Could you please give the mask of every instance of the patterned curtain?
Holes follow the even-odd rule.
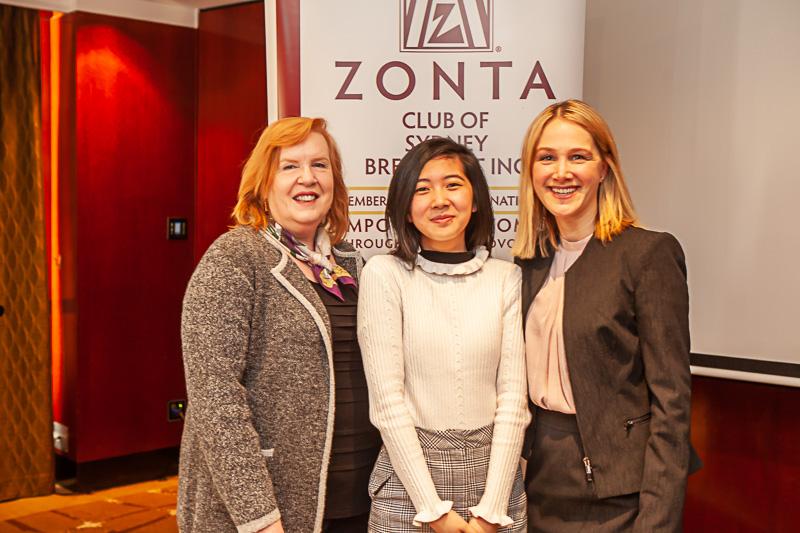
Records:
[[[50,383],[50,330],[47,285],[44,207],[40,149],[40,79],[39,16],[38,11],[0,5],[0,307],[0,459],[0,500],[51,493],[53,481],[52,415]]]

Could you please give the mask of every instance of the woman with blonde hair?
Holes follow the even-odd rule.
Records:
[[[182,532],[298,533],[303,532],[365,532],[369,509],[367,482],[381,443],[377,431],[369,424],[366,382],[355,330],[358,279],[363,260],[343,238],[348,228],[348,193],[343,180],[340,154],[322,118],[285,118],[266,127],[244,168],[234,215],[236,226],[213,243],[197,266],[186,291],[182,321],[183,353],[189,404],[181,447],[178,508],[178,523]]]
[[[523,272],[522,300],[529,396],[534,408],[526,442],[529,531],[680,531],[689,462],[690,397],[688,295],[684,255],[678,242],[672,235],[639,228],[621,169],[617,147],[608,125],[592,106],[577,100],[569,100],[548,106],[529,127],[522,151],[523,168],[520,185],[520,224],[513,252]]]

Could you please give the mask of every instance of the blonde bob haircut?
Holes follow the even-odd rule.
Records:
[[[342,241],[348,229],[348,193],[344,181],[340,153],[334,140],[328,132],[325,119],[319,118],[290,117],[277,120],[265,128],[244,166],[238,193],[238,199],[232,215],[237,225],[261,229],[267,226],[271,221],[266,202],[278,168],[281,149],[301,143],[313,132],[321,134],[327,143],[334,183],[332,204],[323,224],[331,239],[332,245]]]
[[[608,125],[595,109],[580,100],[571,99],[548,106],[536,117],[528,128],[522,149],[522,172],[520,178],[519,202],[520,206],[518,231],[512,251],[514,256],[524,259],[533,258],[538,250],[540,256],[545,257],[558,245],[560,236],[555,218],[545,207],[535,193],[533,183],[533,166],[539,141],[546,126],[554,119],[568,120],[580,126],[590,134],[607,168],[607,174],[598,187],[598,214],[593,235],[602,242],[608,242],[626,228],[636,224],[637,219],[620,165],[617,147]]]

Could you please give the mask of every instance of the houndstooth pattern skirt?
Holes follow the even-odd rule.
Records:
[[[434,431],[417,428],[417,434],[430,472],[439,497],[443,500],[454,501],[453,509],[466,520],[470,518],[468,508],[477,505],[483,495],[490,457],[492,429],[491,425],[473,430],[456,430]],[[387,451],[383,446],[371,475],[368,488],[372,501],[368,532],[373,533],[428,533],[434,531],[427,523],[418,528],[412,524],[416,511],[412,501],[392,467]],[[518,467],[513,484],[507,514],[514,520],[513,524],[499,529],[497,533],[519,533],[527,531],[526,496],[521,471]]]

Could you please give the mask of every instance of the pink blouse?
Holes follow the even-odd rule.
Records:
[[[574,242],[563,240],[555,253],[549,274],[541,289],[536,296],[527,314],[525,327],[526,339],[526,358],[529,396],[534,403],[542,408],[569,414],[575,414],[575,408],[565,351],[563,331],[564,284],[565,274],[582,253],[592,236],[591,234],[583,239]]]

